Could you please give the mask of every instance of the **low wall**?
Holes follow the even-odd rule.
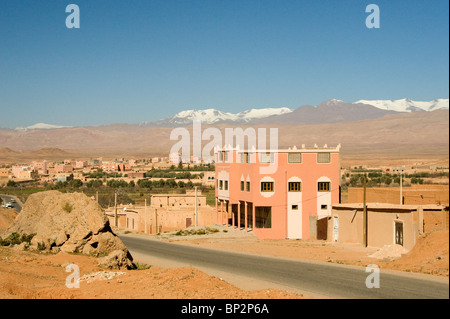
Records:
[[[414,185],[410,187],[403,187],[402,193],[405,205],[417,205],[436,204],[449,205],[449,185]],[[372,187],[366,189],[366,198],[367,202],[372,202],[396,204],[400,204],[400,187]],[[357,187],[348,187],[348,197],[347,202],[352,203],[363,202],[364,191],[363,188]]]

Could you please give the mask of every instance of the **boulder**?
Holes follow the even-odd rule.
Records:
[[[30,195],[22,209],[5,233],[4,238],[14,233],[30,235],[34,234],[30,244],[30,249],[38,250],[61,251],[69,253],[80,253],[100,257],[107,256],[112,252],[123,251],[128,261],[123,263],[132,265],[132,257],[119,237],[112,232],[108,219],[102,209],[96,201],[81,193],[62,193],[58,191],[46,191]]]
[[[131,269],[135,268],[135,266],[130,260],[130,256],[128,256],[127,252],[126,252],[122,250],[115,250],[108,255],[99,259],[99,261],[98,265],[101,267],[109,269],[119,269],[117,270],[126,269]]]

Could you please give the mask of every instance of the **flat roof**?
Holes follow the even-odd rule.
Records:
[[[440,211],[446,209],[448,210],[448,206],[444,205],[436,205],[432,204],[422,205],[405,205],[385,203],[366,203],[367,208],[371,210],[375,210],[380,211],[384,210],[389,211],[415,211],[421,208],[425,211]],[[348,209],[353,210],[357,209],[358,210],[363,210],[363,203],[342,203],[340,204],[336,204],[332,205],[332,209],[343,210]]]
[[[155,197],[195,197],[195,193],[191,194],[153,194],[150,196]],[[198,194],[197,193],[197,197],[206,197],[206,195]]]

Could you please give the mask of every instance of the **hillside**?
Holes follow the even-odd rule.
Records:
[[[202,124],[202,131],[211,126],[220,129],[224,138],[226,128],[240,127],[244,129],[248,127],[259,128],[278,128],[279,147],[300,146],[304,143],[308,146],[325,144],[332,145],[342,144],[343,155],[350,156],[371,155],[406,158],[411,157],[448,156],[449,134],[449,110],[438,110],[430,112],[394,113],[371,119],[357,120],[347,120],[335,123],[263,123],[255,125],[233,125],[225,123],[212,126]],[[38,158],[52,160],[72,158],[87,158],[101,156],[132,156],[137,157],[168,156],[170,149],[177,141],[170,141],[170,134],[173,128],[153,126],[143,126],[127,124],[102,126],[66,128],[54,130],[36,130],[20,132],[0,129],[0,161],[24,160]],[[187,129],[192,132],[192,125],[187,125]],[[201,143],[204,146],[210,141],[206,140]]]

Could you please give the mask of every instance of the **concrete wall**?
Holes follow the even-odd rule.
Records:
[[[174,195],[164,195],[152,196],[151,201],[151,207],[155,208],[172,207],[183,207],[188,206],[195,207],[195,195],[181,195],[183,194],[178,195]],[[197,195],[197,202],[200,207],[206,206],[206,195]]]
[[[404,199],[404,205],[415,205],[438,204],[449,205],[449,185],[413,185],[410,187],[403,187],[402,192]],[[400,188],[396,187],[377,187],[373,188],[367,188],[366,194],[367,198],[367,202],[374,202],[383,203],[400,204]],[[348,203],[355,203],[363,201],[363,188],[353,187],[348,187]]]
[[[195,211],[194,207],[182,207],[170,208],[166,207],[162,208],[153,208],[147,205],[147,210],[142,206],[127,206],[127,210],[125,212],[123,206],[118,207],[119,220],[118,227],[136,232],[145,232],[145,214],[147,217],[147,233],[152,233],[172,231],[186,228],[187,219],[190,219],[191,227],[195,226]],[[216,224],[217,214],[213,208],[205,205],[204,207],[198,207],[198,226],[207,226]],[[114,207],[107,209],[106,213],[109,219],[111,225],[114,225]]]

